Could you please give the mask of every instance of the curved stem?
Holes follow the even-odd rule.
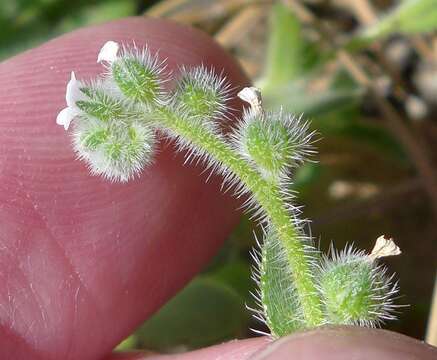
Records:
[[[158,122],[168,130],[187,141],[193,146],[206,152],[239,178],[252,193],[255,199],[264,210],[270,222],[274,228],[287,253],[288,261],[292,270],[293,279],[302,309],[304,321],[309,328],[323,324],[323,317],[320,300],[311,273],[310,265],[305,250],[305,246],[299,239],[299,231],[294,225],[278,185],[268,181],[264,178],[249,164],[235,153],[233,149],[224,141],[202,125],[187,121],[166,108],[162,107],[157,109]]]

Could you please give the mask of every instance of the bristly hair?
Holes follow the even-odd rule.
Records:
[[[104,78],[108,79],[110,83],[114,85],[112,90],[123,94],[127,100],[137,106],[146,107],[149,111],[152,104],[160,105],[164,105],[168,103],[168,98],[165,89],[165,83],[170,80],[170,75],[167,70],[166,59],[160,59],[158,52],[152,54],[147,45],[139,50],[134,43],[132,47],[123,44],[117,59],[113,62],[105,64],[105,69]],[[119,80],[117,85],[117,78],[115,69],[119,69],[120,73],[133,89],[129,93],[127,86],[125,90]],[[150,98],[146,102],[139,94],[146,93]],[[137,63],[139,67],[135,67]]]
[[[224,164],[213,157],[205,150],[190,141],[182,134],[176,132],[160,124],[158,120],[154,124],[168,140],[174,141],[177,151],[184,153],[185,159],[185,164],[203,165],[203,173],[207,173],[207,180],[213,175],[221,176],[223,180],[221,188],[223,192],[233,191],[235,197],[239,198],[249,193],[248,189],[234,173]],[[177,113],[178,120],[191,132],[195,131],[199,128],[213,136],[221,140],[225,139],[224,135],[220,132],[218,127],[212,127],[203,122],[196,116],[191,115],[186,112],[181,112]]]
[[[78,159],[83,161],[88,165],[91,175],[99,175],[112,182],[126,182],[140,175],[143,170],[153,162],[155,151],[155,135],[152,130],[140,123],[134,122],[130,125],[128,130],[122,130],[119,128],[109,127],[96,122],[94,119],[82,119],[83,121],[75,122],[73,133],[73,146]],[[90,139],[94,134],[104,136],[103,140],[94,146],[89,146]]]
[[[187,115],[190,120],[197,120],[203,123],[216,132],[220,131],[218,126],[221,121],[229,116],[231,110],[229,104],[232,89],[223,72],[217,74],[213,68],[208,68],[203,65],[192,68],[188,68],[184,66],[180,66],[180,74],[176,83],[176,87],[171,95],[171,103],[177,112],[181,112]]]
[[[272,171],[275,177],[279,177],[281,181],[288,182],[291,176],[291,170],[297,167],[316,153],[313,145],[315,141],[314,138],[316,133],[310,130],[310,123],[302,118],[302,116],[298,117],[285,113],[281,108],[279,111],[268,111],[264,113],[259,113],[251,109],[244,109],[242,121],[239,123],[230,136],[234,149],[242,156],[257,167],[263,176],[268,177],[272,176]],[[267,164],[257,159],[255,151],[262,151],[260,155],[264,158],[270,155],[270,159],[266,158],[271,165],[269,169],[265,166],[269,164]],[[258,140],[264,142],[260,148],[256,142]]]
[[[104,78],[99,77],[86,81],[78,81],[80,85],[81,99],[76,100],[76,106],[81,109],[84,117],[92,117],[104,122],[110,121],[112,119],[117,119],[118,122],[130,122],[134,114],[134,110],[131,106],[130,102],[118,91],[115,90],[115,87],[112,82]]]
[[[393,283],[395,274],[388,276],[386,267],[371,259],[364,251],[354,249],[353,244],[347,245],[342,251],[336,251],[331,243],[330,254],[324,255],[320,264],[319,273],[319,282],[317,286],[322,298],[328,320],[330,317],[330,304],[334,303],[338,305],[337,316],[341,316],[342,320],[341,324],[374,327],[379,327],[387,321],[396,319],[396,315],[397,309],[402,306],[394,303],[397,297],[399,289],[397,281]],[[327,283],[331,274],[336,281],[344,280],[339,286],[336,296],[343,291],[347,292],[349,291],[353,292],[355,296],[363,296],[362,306],[367,303],[368,309],[362,312],[361,316],[355,312],[350,314],[347,313],[347,308],[341,306],[337,301],[333,302],[330,301],[330,294],[327,288]],[[349,284],[354,289],[348,289]],[[336,324],[336,321],[327,323]],[[354,276],[359,278],[355,279]]]
[[[255,300],[257,306],[255,309],[249,308],[253,313],[255,318],[268,326],[271,331],[271,336],[274,338],[280,337],[293,332],[303,327],[303,315],[296,291],[292,283],[293,274],[288,261],[286,252],[284,248],[271,225],[267,225],[266,227],[262,227],[263,241],[261,242],[255,237],[257,245],[251,253],[254,263],[252,277],[258,286],[258,290],[252,294]],[[318,254],[311,245],[312,239],[308,237],[302,232],[300,241],[309,244],[307,256],[311,263],[318,261]]]

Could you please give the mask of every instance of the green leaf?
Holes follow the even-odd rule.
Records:
[[[125,351],[133,349],[135,349],[137,345],[136,345],[138,342],[138,336],[135,334],[133,334],[127,338],[120,343],[114,350],[117,351]]]
[[[97,0],[91,1],[79,0],[73,1],[61,0],[28,1],[0,1],[0,26],[2,30],[0,34],[0,60],[35,46],[61,34],[86,25],[95,24],[136,14],[137,5],[135,0],[120,1],[116,0]]]
[[[320,132],[322,137],[342,137],[352,139],[358,143],[368,146],[378,151],[383,155],[391,158],[396,161],[403,163],[407,160],[402,147],[384,127],[380,124],[369,121],[362,120],[362,110],[360,107],[359,97],[353,101],[345,102],[342,104],[338,103],[334,110],[320,115],[312,119],[312,125]],[[353,93],[359,91],[357,85],[346,71],[340,70],[335,75],[332,80],[330,88],[334,91],[349,91]]]
[[[59,31],[64,32],[70,31],[73,29],[86,24],[93,24],[102,23],[109,20],[122,18],[128,16],[135,15],[136,11],[136,5],[135,0],[127,0],[123,1],[113,0],[99,0],[97,4],[90,4],[90,2],[86,2],[83,10],[74,15],[66,16],[58,26]]]
[[[331,89],[326,91],[314,92],[308,89],[306,85],[308,82],[306,78],[291,83],[286,86],[277,87],[269,90],[263,93],[265,106],[270,109],[275,109],[282,107],[285,111],[297,114],[304,113],[306,117],[311,117],[333,111],[347,104],[358,101],[363,94],[362,90],[358,88],[354,89]]]
[[[271,20],[271,26],[268,44],[267,57],[265,71],[264,75],[258,86],[264,91],[269,88],[284,85],[294,79],[301,77],[307,70],[313,66],[317,58],[315,50],[303,37],[301,31],[301,26],[296,16],[284,5],[279,2],[272,7]]]
[[[321,163],[318,163],[309,162],[304,164],[297,169],[294,178],[293,185],[293,189],[299,192],[303,192],[309,185],[319,179],[322,169]]]
[[[243,300],[232,288],[206,276],[201,276],[192,281],[189,285],[143,325],[136,333],[139,347],[147,349],[168,352],[179,348],[190,349],[202,347],[241,336],[241,332],[246,328],[247,318]]]
[[[373,25],[366,28],[355,36],[346,46],[349,50],[357,50],[367,45],[373,41],[387,36],[394,33],[409,34],[413,34],[433,31],[437,29],[437,0],[404,0],[393,10],[380,20]]]
[[[352,119],[348,122],[342,122],[332,127],[332,118],[326,118],[321,121],[316,121],[315,124],[321,131],[321,133],[331,136],[343,136],[351,139],[355,139],[357,143],[365,144],[380,152],[380,154],[388,157],[402,164],[408,164],[408,159],[402,147],[396,139],[383,127],[356,119]]]
[[[118,59],[113,63],[111,69],[114,81],[126,97],[132,100],[148,105],[158,101],[160,87],[159,72],[153,65],[152,59],[147,61],[150,63],[143,63],[140,55],[130,55]]]
[[[305,327],[300,318],[301,311],[298,307],[296,292],[292,280],[292,272],[286,256],[284,247],[276,235],[273,231],[269,231],[266,235],[262,247],[262,258],[260,268],[260,281],[261,299],[267,324],[274,336],[278,337],[285,336]]]
[[[253,282],[249,280],[251,276],[250,266],[248,262],[244,261],[241,259],[237,259],[233,261],[223,265],[208,275],[208,277],[228,286],[241,295],[241,297],[246,300],[251,300],[250,290],[253,290]]]

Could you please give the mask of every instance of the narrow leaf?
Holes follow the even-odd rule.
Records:
[[[373,25],[366,28],[355,36],[346,46],[350,50],[357,50],[376,40],[390,35],[394,33],[411,34],[430,32],[437,29],[437,0],[404,0],[393,10]]]
[[[288,263],[286,254],[283,246],[276,235],[273,231],[269,231],[266,235],[262,247],[262,258],[260,266],[260,281],[261,299],[264,309],[264,314],[265,320],[274,337],[279,337],[288,335],[304,327],[298,315],[302,312],[298,308],[297,297],[293,286],[291,269]]]
[[[264,77],[262,83],[266,85],[262,87],[277,86],[284,84],[300,76],[302,72],[305,57],[302,54],[304,47],[300,23],[294,14],[285,6],[279,2],[272,7],[270,36],[268,42],[267,59]]]

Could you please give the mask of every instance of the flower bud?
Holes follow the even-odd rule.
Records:
[[[216,128],[216,120],[227,117],[229,94],[229,84],[226,83],[226,79],[203,66],[199,66],[191,69],[181,68],[181,74],[172,97],[172,102],[176,111],[183,112],[187,120],[198,120],[212,129]]]
[[[93,175],[100,175],[112,181],[118,181],[125,182],[139,174],[151,161],[154,153],[155,136],[153,130],[142,124],[135,122],[131,124],[119,123],[121,124],[105,124],[92,119],[81,119],[82,121],[75,122],[73,138],[74,148],[79,158],[83,160],[88,164],[90,171]]]
[[[163,89],[162,85],[163,81],[161,77],[165,67],[162,62],[158,60],[157,56],[153,56],[147,48],[140,50],[135,48],[131,50],[123,49],[117,57],[113,57],[108,64],[108,71],[110,77],[124,96],[133,103],[140,104],[151,107],[162,102]]]
[[[397,292],[397,285],[391,284],[392,277],[387,278],[385,268],[375,263],[374,259],[363,252],[355,251],[350,247],[339,254],[334,254],[332,259],[325,259],[319,279],[319,287],[323,300],[327,319],[330,324],[340,324],[370,326],[376,326],[385,320],[394,319],[393,312],[395,306],[392,299]]]
[[[312,149],[311,142],[313,133],[308,132],[309,125],[297,118],[285,114],[281,111],[277,112],[267,112],[265,113],[252,110],[245,111],[242,123],[233,135],[234,142],[241,155],[256,165],[263,175],[267,176],[280,177],[284,175],[292,168],[298,165],[304,160],[306,156],[312,153]]]

